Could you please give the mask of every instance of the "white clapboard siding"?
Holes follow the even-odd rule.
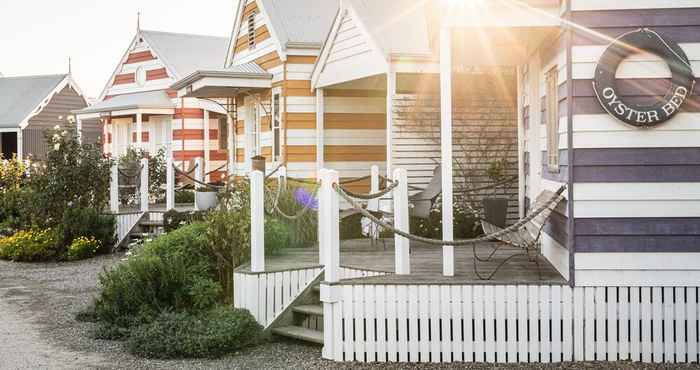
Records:
[[[249,310],[259,324],[266,327],[272,323],[276,317],[286,309],[322,272],[322,268],[315,267],[294,270],[260,273],[255,274],[238,272],[234,273],[234,307]]]
[[[332,294],[338,300],[324,303],[325,309],[343,329],[342,336],[332,337],[335,353],[324,353],[324,357],[340,361],[459,362],[520,362],[605,361],[629,360],[651,362],[685,363],[698,361],[698,287],[579,287],[540,285],[519,286],[493,285],[356,285],[331,286]]]
[[[642,9],[654,9],[667,8],[669,4],[669,0],[619,0],[615,1],[605,0],[571,0],[571,10],[576,11],[601,10],[619,10]],[[673,0],[673,8],[691,8],[698,7],[698,3],[697,0]]]

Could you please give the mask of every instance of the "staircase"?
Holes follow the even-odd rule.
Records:
[[[131,249],[133,247],[144,243],[145,241],[154,239],[164,233],[164,224],[161,217],[160,221],[152,215],[155,213],[146,213],[128,235],[125,242],[127,249]]]
[[[312,285],[305,294],[300,295],[299,299],[294,302],[288,310],[288,314],[278,323],[280,326],[273,325],[272,333],[276,335],[306,342],[323,345],[323,308],[319,298],[320,290],[320,286],[317,280]]]

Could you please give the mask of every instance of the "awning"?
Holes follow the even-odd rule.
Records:
[[[174,114],[175,106],[166,92],[162,90],[152,91],[129,94],[118,95],[106,100],[97,103],[91,106],[73,113],[84,118],[99,117],[100,115],[108,113],[113,116],[135,114],[135,113],[150,114]]]
[[[261,89],[268,89],[272,87],[272,75],[256,64],[252,62],[231,67],[219,70],[203,70],[197,71],[191,74],[174,84],[172,88],[178,92],[178,97],[215,98],[233,97],[241,93]]]

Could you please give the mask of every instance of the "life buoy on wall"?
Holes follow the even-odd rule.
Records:
[[[669,120],[679,112],[680,108],[692,93],[695,81],[690,62],[687,56],[677,43],[665,39],[655,31],[644,28],[624,34],[614,41],[605,51],[598,62],[593,83],[594,90],[601,105],[607,112],[622,122],[639,127],[651,127]],[[672,75],[671,80],[671,86],[661,100],[653,104],[645,105],[626,102],[618,91],[615,76],[620,63],[629,56],[645,51],[652,53],[663,59],[669,67]]]

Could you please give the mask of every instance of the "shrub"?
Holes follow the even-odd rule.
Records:
[[[284,222],[276,218],[266,217],[265,220],[265,255],[276,255],[280,253],[282,249],[293,245],[293,232],[290,226]]]
[[[20,231],[9,237],[0,238],[0,258],[15,261],[28,262],[43,261],[55,258],[56,233],[50,229],[44,230],[38,230]]]
[[[101,247],[101,242],[97,240],[93,237],[86,237],[82,236],[73,240],[70,245],[67,249],[66,254],[66,259],[72,261],[90,258],[96,256]]]
[[[184,312],[163,312],[152,322],[141,326],[134,330],[128,340],[127,345],[130,352],[142,356],[156,358],[188,358],[217,357],[255,343],[261,332],[261,327],[247,310],[239,310],[222,307],[218,307],[206,312],[193,314]]]
[[[187,189],[183,189],[179,190],[175,190],[175,203],[178,204],[193,204],[195,200],[195,194],[193,190]]]
[[[194,222],[198,222],[203,221],[205,217],[205,213],[201,211],[187,212],[179,212],[174,209],[169,211],[164,214],[164,229],[166,233],[177,229],[183,226],[192,224]]]
[[[95,238],[99,245],[99,249],[95,252],[98,254],[105,254],[110,252],[112,247],[116,242],[115,238],[116,222],[115,218],[110,215],[104,215],[94,209],[84,208],[69,208],[64,212],[61,224],[59,228],[59,235],[61,239],[59,242],[59,252],[63,247],[67,248],[77,238],[82,237]]]

